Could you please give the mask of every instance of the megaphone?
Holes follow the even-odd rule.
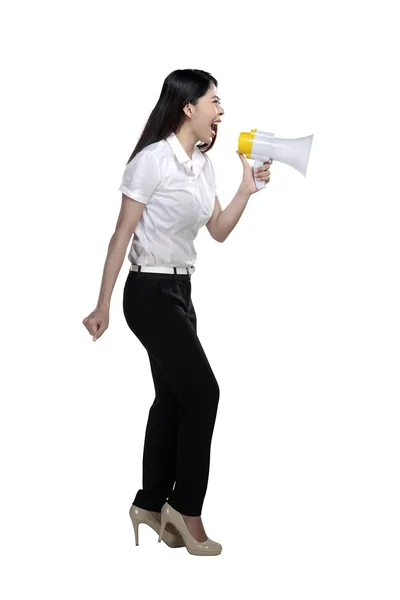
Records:
[[[274,133],[265,132],[253,128],[250,132],[241,132],[238,139],[238,150],[241,154],[245,154],[246,158],[255,160],[254,170],[270,159],[285,163],[294,168],[305,177],[313,138],[313,134],[305,137],[292,139],[276,138]],[[266,186],[266,182],[254,179],[258,190]]]

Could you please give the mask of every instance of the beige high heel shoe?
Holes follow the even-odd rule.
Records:
[[[222,551],[222,545],[208,538],[203,542],[197,541],[191,534],[181,514],[166,502],[161,509],[161,527],[158,541],[161,542],[161,541],[165,526],[167,522],[172,523],[179,532],[182,537],[187,550],[190,554],[202,556],[211,555],[219,555]]]
[[[185,544],[180,534],[174,534],[167,531],[160,532],[161,524],[150,511],[143,509],[132,504],[129,511],[130,518],[131,518],[135,534],[135,542],[137,547],[139,543],[138,531],[140,522],[148,525],[159,534],[159,541],[162,539],[169,547],[174,548],[184,547]]]

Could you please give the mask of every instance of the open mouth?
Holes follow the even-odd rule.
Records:
[[[218,124],[220,121],[218,120],[211,125],[210,129],[212,136],[215,136],[217,132]]]

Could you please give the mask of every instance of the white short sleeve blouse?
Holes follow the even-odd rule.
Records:
[[[144,265],[155,265],[183,267],[194,265],[197,258],[194,242],[200,228],[207,223],[213,212],[217,190],[215,174],[211,159],[195,146],[191,160],[174,133],[166,138],[149,145],[142,150],[126,165],[121,184],[119,188],[125,195],[146,205],[135,231],[128,257],[133,264]]]

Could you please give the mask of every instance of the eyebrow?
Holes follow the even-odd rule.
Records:
[[[215,95],[211,98],[214,99],[214,98],[220,100],[222,100],[218,97],[220,96]]]

